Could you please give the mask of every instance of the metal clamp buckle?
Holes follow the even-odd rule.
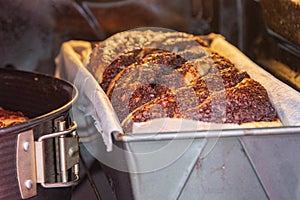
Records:
[[[65,129],[65,122],[61,120],[58,124],[58,132],[42,136],[36,141],[34,141],[33,132],[32,130],[21,133],[18,135],[17,152],[17,170],[20,192],[23,199],[29,198],[33,196],[37,195],[37,188],[36,184],[39,183],[45,188],[68,187],[78,184],[79,180],[79,145],[78,136],[76,132],[76,125],[75,121],[68,129]],[[47,167],[46,156],[45,143],[52,139],[56,145],[55,146],[56,154],[55,158],[56,168],[59,169],[54,182],[47,181],[47,173],[45,170]]]

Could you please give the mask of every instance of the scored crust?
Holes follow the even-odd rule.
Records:
[[[123,55],[125,58],[129,59],[129,63],[125,63],[125,59],[121,59],[122,66],[123,62],[125,67],[129,65],[134,62],[135,55],[130,56],[128,52],[134,52],[139,53],[140,50],[144,48],[156,49],[160,49],[171,52],[175,52],[185,58],[192,59],[194,54],[197,58],[201,53],[205,53],[204,48],[199,48],[200,46],[204,47],[208,46],[206,42],[198,37],[190,34],[179,32],[171,32],[168,30],[165,32],[160,31],[144,30],[132,30],[118,33],[105,40],[100,42],[93,48],[87,68],[99,82],[101,84],[104,79],[103,75],[105,70],[119,57]]]
[[[232,123],[242,125],[245,127],[253,127],[251,123],[254,122],[256,127],[257,126],[267,125],[270,121],[275,125],[279,123],[279,120],[276,112],[270,102],[265,89],[257,82],[249,78],[244,78],[242,81],[233,87],[208,95],[204,89],[201,95],[202,99],[198,99],[192,103],[187,104],[187,100],[178,100],[178,96],[175,94],[168,94],[151,101],[138,108],[132,112],[123,120],[122,125],[127,133],[130,131],[134,122],[145,122],[152,119],[159,118],[181,118],[199,121],[217,123]],[[191,98],[184,94],[184,98],[189,99]],[[257,123],[259,122],[265,122],[263,123]]]
[[[238,70],[230,60],[211,50],[204,41],[191,35],[182,33],[171,33],[144,31],[132,31],[131,34],[125,33],[120,33],[100,43],[92,55],[88,68],[94,76],[98,76],[101,70],[101,78],[96,78],[107,94],[126,133],[131,132],[133,123],[144,122],[158,118],[181,118],[212,123],[226,123],[237,124],[244,127],[279,126],[280,122],[276,111],[271,103],[266,90],[261,84],[251,78],[247,72]],[[92,63],[99,63],[99,58],[107,57],[102,48],[111,43],[117,49],[118,43],[121,49],[129,49],[129,51],[116,50],[122,54],[116,56],[107,66],[96,66]],[[130,41],[121,43],[116,39],[119,37],[121,41],[128,37]],[[145,40],[151,45],[145,45]],[[173,48],[168,48],[168,43]],[[178,49],[174,49],[178,44]],[[115,48],[110,48],[110,52]]]

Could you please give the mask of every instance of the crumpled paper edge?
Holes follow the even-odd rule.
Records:
[[[71,41],[63,43],[59,55],[55,58],[56,66],[55,76],[61,78],[65,79],[74,84],[77,88],[79,92],[79,97],[77,101],[73,106],[80,110],[84,113],[84,116],[73,116],[80,121],[89,116],[94,119],[94,124],[98,131],[102,136],[103,139],[106,146],[106,151],[112,151],[112,138],[111,134],[114,132],[124,133],[121,127],[117,117],[108,98],[100,86],[91,74],[90,74],[83,64],[87,62],[91,49],[91,43],[84,41]],[[81,136],[87,136],[88,133],[84,133],[84,130],[78,134]]]
[[[255,63],[248,57],[244,54],[237,48],[228,42],[220,35],[211,34],[214,38],[211,43],[210,48],[218,53],[231,60],[236,66],[240,70],[246,71],[250,76],[252,78],[260,83],[267,91],[271,102],[274,106],[278,113],[279,117],[281,121],[284,126],[300,126],[300,93],[275,77],[271,74],[266,71]]]

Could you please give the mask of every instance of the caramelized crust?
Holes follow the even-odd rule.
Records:
[[[183,118],[207,122],[243,124],[249,122],[269,122],[278,120],[277,114],[271,103],[266,90],[257,82],[252,79],[246,72],[238,70],[230,60],[210,50],[206,43],[199,38],[192,35],[181,33],[168,33],[148,31],[120,33],[102,43],[93,53],[88,68],[95,76],[103,72],[102,77],[99,82],[109,98],[121,122],[125,132],[131,132],[133,122],[144,122],[157,118]],[[120,52],[122,53],[105,66],[100,64],[111,59]],[[106,48],[115,54],[104,54]],[[99,61],[97,56],[102,52],[104,56]]]
[[[170,88],[165,88],[162,93],[154,92],[150,92],[146,89],[140,91],[136,90],[133,95],[123,94],[129,96],[133,99],[144,99],[138,103],[134,102],[129,104],[130,112],[123,115],[121,119],[125,132],[130,132],[132,127],[133,122],[145,122],[151,119],[160,118],[182,118],[195,120],[199,121],[221,123],[231,123],[240,124],[249,122],[270,121],[274,121],[278,119],[277,113],[270,102],[267,92],[259,83],[255,81],[245,72],[240,71],[227,59],[215,53],[211,54],[212,63],[207,73],[203,76],[192,76],[191,81],[187,83],[185,75],[193,70],[198,71],[194,67],[187,68],[186,62],[181,68],[174,69],[183,74],[183,81],[177,78],[177,82],[181,82],[182,87]],[[119,101],[112,104],[118,105]],[[152,98],[146,98],[149,94]]]
[[[137,50],[135,51],[129,52],[126,54],[122,55],[112,62],[105,70],[103,74],[103,80],[101,84],[101,86],[105,92],[106,92],[108,88],[111,81],[117,74],[128,66],[137,61],[137,56],[141,51],[142,50]]]
[[[224,94],[217,93],[210,96],[202,103],[198,106],[190,109],[182,113],[178,113],[178,117],[182,118],[191,119],[199,121],[212,122],[218,122],[233,123],[240,124],[248,122],[269,121],[273,121],[277,119],[277,115],[275,110],[271,104],[266,91],[260,84],[252,79],[246,78],[242,82],[238,84],[234,87],[226,89]],[[227,111],[223,113],[220,113],[221,110]]]

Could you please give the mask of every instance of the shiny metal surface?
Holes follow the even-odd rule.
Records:
[[[267,200],[268,197],[261,183],[247,157],[237,137],[225,138],[220,139],[211,152],[201,159],[200,158],[194,166],[186,183],[177,199],[184,200],[198,200],[196,199],[211,200],[223,199],[226,200],[238,199],[257,200]]]
[[[228,130],[215,140],[213,146],[209,146],[210,138],[204,135],[193,133],[183,133],[183,137],[174,137],[179,134],[166,133],[166,137],[162,137],[153,135],[141,136],[141,135],[125,137],[116,139],[124,144],[126,151],[135,152],[131,154],[126,154],[126,160],[129,170],[129,174],[131,181],[134,199],[229,199],[300,199],[300,168],[297,167],[300,162],[297,155],[299,151],[300,134],[299,127],[281,127],[279,128],[272,128],[254,129],[249,131],[250,134],[245,134],[249,130]],[[175,158],[177,153],[178,157],[168,164],[165,164],[166,160]],[[181,147],[186,147],[185,151],[180,154],[177,149],[185,149]],[[157,163],[163,164],[159,169]],[[166,150],[161,153],[161,149]],[[151,154],[146,157],[145,154]],[[141,173],[133,173],[137,171]]]
[[[251,163],[257,174],[257,176],[260,180],[269,198],[273,200],[286,199],[300,199],[300,170],[299,166],[300,160],[299,154],[300,150],[300,135],[295,133],[293,134],[266,136],[242,137],[241,142]]]
[[[292,126],[288,127],[286,126],[284,127],[258,128],[244,129],[233,129],[213,130],[209,130],[190,132],[182,132],[178,133],[176,132],[156,133],[134,134],[125,134],[125,135],[118,133],[114,133],[113,135],[116,141],[128,142],[145,141],[173,140],[180,139],[188,139],[211,138],[233,137],[244,136],[261,136],[266,135],[273,136],[277,135],[296,134],[300,134],[300,126]]]

